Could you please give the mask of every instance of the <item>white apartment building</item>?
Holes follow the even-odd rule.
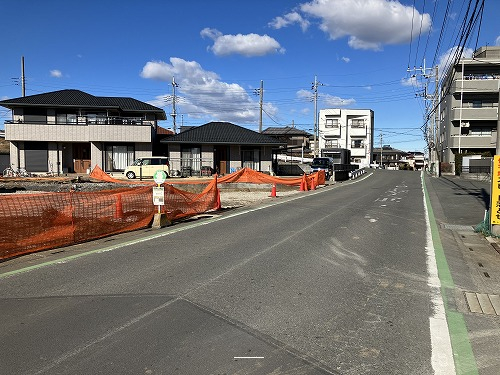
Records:
[[[369,167],[372,160],[374,125],[374,114],[373,110],[365,109],[324,109],[319,111],[318,131],[319,129],[319,149],[321,155],[327,155],[329,151],[340,148],[349,149],[351,152],[351,163],[358,164],[360,168]]]

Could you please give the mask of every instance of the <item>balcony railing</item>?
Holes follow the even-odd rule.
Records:
[[[24,116],[13,120],[6,120],[5,124],[21,124],[66,125],[141,125],[150,126],[154,124],[154,120],[146,120],[140,117],[119,117],[115,116],[109,117],[79,116],[63,119],[55,116],[42,118],[44,116],[28,116]]]

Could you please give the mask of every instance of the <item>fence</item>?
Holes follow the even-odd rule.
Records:
[[[39,193],[27,194],[8,194],[0,195],[0,220],[3,224],[0,242],[0,260],[38,251],[75,244],[124,232],[140,229],[149,226],[157,210],[152,201],[152,189],[155,182],[145,181],[141,183],[114,179],[97,167],[91,172],[91,177],[103,181],[139,185],[134,187],[92,192]],[[300,186],[300,190],[308,190],[325,183],[325,176],[323,171],[308,176],[304,175],[300,178],[281,178],[268,175],[246,168],[224,177],[198,181],[190,179],[175,182],[178,184],[207,184],[202,193],[193,193],[179,189],[169,184],[164,184],[164,205],[162,211],[170,222],[220,208],[220,197],[217,184],[238,182],[262,184],[267,183]]]
[[[2,223],[2,236],[0,240],[0,259],[5,259],[24,254],[87,241],[111,235],[140,229],[149,226],[157,210],[152,201],[152,184],[147,184],[143,186],[95,192],[42,193],[30,194],[7,194],[0,196],[0,219]],[[182,191],[171,186],[165,186],[165,205],[162,212],[166,214],[167,220],[172,221],[216,209],[221,205],[215,179],[199,194]]]

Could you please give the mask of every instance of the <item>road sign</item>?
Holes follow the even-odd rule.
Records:
[[[154,174],[153,176],[154,180],[157,184],[161,184],[164,183],[167,177],[166,173],[162,170],[157,170]]]
[[[164,187],[153,187],[153,204],[158,206],[166,204],[164,202]]]

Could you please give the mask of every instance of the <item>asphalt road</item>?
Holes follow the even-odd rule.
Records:
[[[70,248],[61,253],[3,265],[0,276],[0,374],[426,374],[433,373],[431,361],[432,352],[429,320],[433,313],[432,292],[428,284],[425,214],[420,172],[376,170],[357,180],[304,193],[292,198],[270,200],[274,204],[246,210],[227,211],[216,217],[125,237],[112,238]]]

